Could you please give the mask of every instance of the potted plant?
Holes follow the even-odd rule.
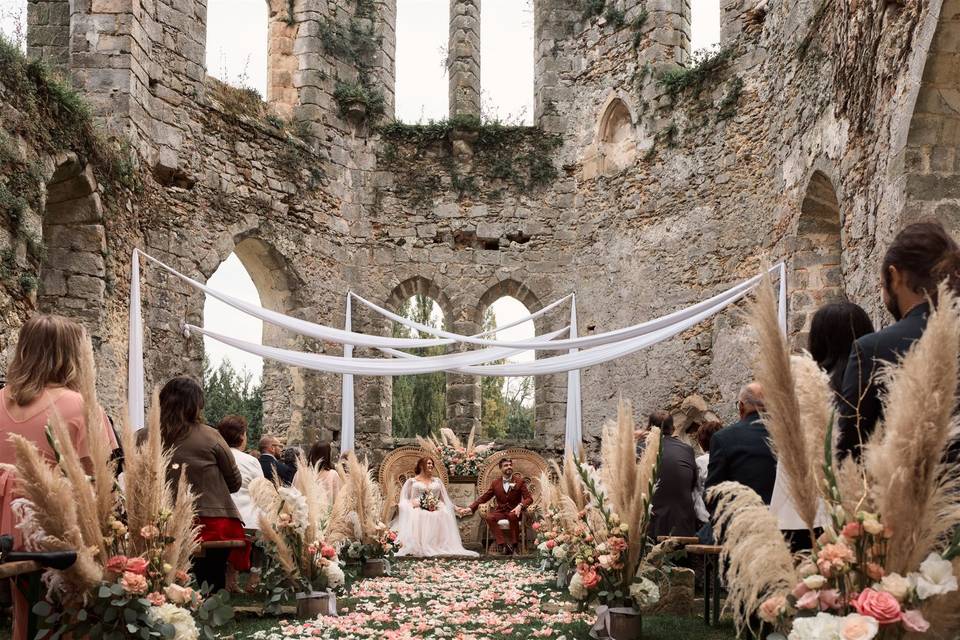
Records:
[[[361,562],[361,570],[364,578],[372,578],[381,577],[390,573],[391,563],[400,545],[397,539],[397,533],[382,523],[378,523],[376,539],[368,543],[354,542],[351,546],[352,551],[356,545],[356,553]]]

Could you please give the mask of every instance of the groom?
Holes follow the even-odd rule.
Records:
[[[494,479],[486,492],[480,496],[467,508],[458,510],[460,515],[469,515],[476,512],[480,505],[496,498],[495,507],[485,517],[488,527],[494,534],[499,550],[509,555],[513,554],[518,543],[520,522],[522,511],[531,505],[533,500],[521,474],[514,473],[512,460],[507,457],[500,459],[498,465],[502,476]],[[506,540],[505,532],[499,526],[498,521],[508,519],[510,539]]]

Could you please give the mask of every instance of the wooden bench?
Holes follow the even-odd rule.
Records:
[[[685,549],[689,554],[703,556],[704,562],[703,594],[704,600],[704,621],[708,626],[718,624],[720,611],[720,575],[719,558],[723,547],[716,545],[687,544]],[[711,612],[711,599],[713,600]]]
[[[202,542],[195,556],[198,557],[204,557],[207,550],[244,548],[248,544],[246,540],[225,540],[223,541],[212,541]]]
[[[657,543],[669,542],[668,541],[676,543],[683,546],[690,545],[698,545],[701,541],[695,536],[657,536]]]
[[[0,564],[0,579],[7,579],[19,576],[43,571],[43,567],[40,563],[33,561],[17,561]]]

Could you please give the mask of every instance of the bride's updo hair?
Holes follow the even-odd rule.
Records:
[[[427,461],[433,461],[432,458],[426,456],[418,459],[417,463],[415,467],[415,474],[419,475],[421,473],[427,468]],[[434,468],[436,468],[436,464],[434,461]]]

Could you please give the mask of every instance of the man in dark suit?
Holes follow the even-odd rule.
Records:
[[[696,534],[697,526],[693,494],[696,488],[698,471],[692,447],[674,437],[674,424],[672,416],[664,411],[657,411],[649,416],[649,427],[659,427],[663,436],[661,464],[659,476],[652,500],[652,517],[648,534],[654,539],[659,536],[692,536]]]
[[[936,303],[938,285],[945,280],[956,290],[960,265],[960,248],[939,222],[923,222],[909,225],[900,232],[887,250],[882,263],[882,294],[884,305],[897,322],[882,330],[859,338],[852,347],[842,382],[839,414],[837,455],[841,458],[851,455],[859,459],[863,443],[867,442],[883,415],[882,397],[884,393],[882,377],[878,375],[885,365],[897,362],[924,332],[930,310],[930,301]]]
[[[762,386],[755,381],[740,389],[737,405],[740,417],[739,421],[715,433],[710,440],[708,472],[705,484],[706,489],[725,481],[734,481],[751,488],[761,497],[765,504],[770,503],[776,476],[777,463],[769,444],[769,434],[759,415],[764,406]]]
[[[512,460],[506,457],[497,462],[502,476],[494,479],[486,492],[480,496],[466,509],[459,509],[458,514],[465,515],[476,512],[479,506],[495,498],[495,506],[485,517],[486,523],[494,535],[500,551],[509,555],[513,554],[519,541],[519,529],[523,510],[532,505],[533,499],[521,474],[514,474]],[[507,520],[509,524],[509,543],[499,524],[500,520]]]
[[[278,459],[283,450],[282,443],[274,436],[266,435],[261,438],[259,445],[260,455],[259,459],[263,473],[265,478],[272,481],[277,481],[284,486],[289,486],[293,481],[295,469],[288,465]]]

